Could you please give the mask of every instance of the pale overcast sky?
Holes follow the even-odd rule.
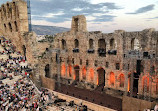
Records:
[[[87,19],[87,23],[88,29],[89,31],[93,31],[112,32],[115,30],[122,29],[128,31],[138,31],[142,30],[146,28],[154,28],[158,31],[158,0],[31,0],[32,22],[32,24],[41,25],[48,25],[66,27],[70,28],[71,26],[71,20],[72,16],[79,15],[85,15]],[[1,4],[12,0],[0,0]]]

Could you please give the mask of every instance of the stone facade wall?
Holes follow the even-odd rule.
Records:
[[[156,88],[158,84],[157,80],[158,76],[158,53],[157,55],[158,49],[158,32],[153,29],[148,29],[138,32],[127,32],[123,30],[117,30],[113,33],[104,34],[98,31],[94,32],[87,32],[85,18],[82,16],[74,16],[72,19],[72,26],[71,31],[66,32],[57,34],[53,43],[51,50],[56,50],[54,49],[60,50],[59,56],[60,60],[61,77],[67,79],[74,81],[77,77],[81,81],[92,84],[96,86],[100,85],[103,83],[105,83],[104,89],[108,88],[116,90],[120,90],[126,92],[130,91],[130,87],[134,87],[137,93],[143,95],[152,95],[155,99],[157,96],[157,88]],[[51,70],[51,78],[57,73],[57,65],[56,58],[56,54],[54,51],[51,56],[47,58],[49,61],[53,61],[50,66]],[[132,84],[138,84],[135,86],[131,85],[130,77],[132,73],[135,79],[134,79]],[[74,27],[74,19],[78,17],[78,27]],[[77,70],[79,75],[75,75]],[[145,79],[147,79],[147,83],[144,83]],[[79,23],[81,19],[83,22]],[[78,70],[74,68],[80,68]]]

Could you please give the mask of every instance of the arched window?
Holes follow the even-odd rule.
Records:
[[[82,77],[85,81],[86,77],[86,69],[87,68],[83,67],[82,72]]]
[[[113,87],[114,86],[115,80],[115,76],[113,72],[111,72],[110,75],[110,83]]]
[[[50,77],[50,67],[48,63],[45,67],[45,77],[51,78]]]
[[[4,28],[5,32],[7,31],[6,24],[4,24]]]
[[[12,27],[11,23],[8,23],[10,32],[12,32]]]
[[[69,77],[72,77],[72,66],[70,64],[68,67],[67,73]]]
[[[9,3],[7,3],[7,14],[9,19],[10,15],[9,13],[10,11]]]
[[[90,82],[91,81],[95,80],[94,79],[94,70],[91,68],[89,71]]]
[[[6,16],[6,9],[3,4],[3,8],[4,16]]]
[[[17,22],[16,21],[14,22],[15,28],[16,33],[18,30]]]
[[[106,44],[104,39],[99,39],[98,44],[98,48],[106,49]]]
[[[93,49],[94,48],[93,43],[93,39],[90,39],[89,42],[89,49]]]
[[[66,75],[66,67],[64,63],[61,65],[61,75],[64,76]]]
[[[65,50],[66,48],[66,42],[63,38],[62,40],[62,49]]]
[[[143,88],[143,92],[149,92],[149,76],[148,78],[147,76],[143,78],[143,86],[142,84]]]
[[[110,50],[115,49],[115,42],[113,38],[111,39],[110,40]]]
[[[75,48],[79,48],[79,42],[76,38],[74,41],[75,45]]]
[[[119,80],[120,84],[119,85],[120,87],[124,87],[124,80],[125,82],[124,74],[120,74],[119,76]]]
[[[131,40],[131,50],[139,50],[140,48],[139,40],[134,38]]]

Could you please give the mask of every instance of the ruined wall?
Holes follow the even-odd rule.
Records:
[[[22,37],[24,32],[28,32],[28,24],[27,7],[27,3],[21,0],[14,0],[11,2],[7,2],[6,4],[2,4],[0,8],[0,28],[1,34],[9,39],[16,45],[17,49],[18,50],[22,52],[22,46],[24,43],[22,42],[24,42]]]
[[[137,93],[143,95],[151,95],[154,97],[157,97],[157,88],[158,82],[156,82],[158,75],[157,47],[158,45],[158,32],[153,29],[148,29],[138,32],[126,32],[122,30],[117,30],[113,33],[104,34],[98,31],[94,32],[86,32],[86,24],[85,20],[83,16],[74,16],[72,19],[72,26],[71,31],[57,34],[53,43],[53,49],[57,49],[61,51],[59,55],[60,61],[61,77],[67,79],[74,81],[74,80],[79,81],[84,81],[85,83],[89,83],[96,86],[105,83],[105,88],[110,88],[115,90],[119,90],[127,92],[131,90],[138,90]],[[52,62],[51,70],[52,78],[57,72],[57,61],[55,63],[56,55],[54,51],[49,59],[53,58],[54,62]],[[149,85],[153,88],[148,88],[145,94],[144,91],[143,78],[147,76],[151,78],[150,82],[147,82],[147,88]],[[130,79],[132,73],[139,83],[134,82],[132,85]],[[84,22],[79,23],[82,18]],[[74,27],[74,24],[77,24],[78,27]],[[138,86],[133,86],[134,83]],[[136,89],[131,89],[132,86]],[[137,66],[141,67],[139,70]],[[135,76],[139,75],[138,78]]]

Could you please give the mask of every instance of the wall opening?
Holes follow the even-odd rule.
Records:
[[[62,50],[65,50],[66,48],[66,42],[63,38],[62,40]]]
[[[111,39],[110,40],[110,50],[116,49],[115,48],[115,42],[113,38]]]
[[[16,33],[18,30],[17,22],[16,21],[14,22],[15,28]]]
[[[74,76],[74,80],[79,81],[79,70],[80,70],[79,66],[75,66],[74,69],[74,74],[75,72]]]
[[[94,69],[90,68],[89,70],[89,74],[90,80],[92,83],[94,79]]]
[[[5,33],[7,30],[6,23],[5,25],[4,23],[4,27]]]
[[[143,92],[147,92],[148,94],[149,90],[149,76],[148,78],[147,76],[143,78],[143,86],[142,84],[143,88]]]
[[[82,72],[82,77],[85,81],[86,79],[86,67],[83,67]]]
[[[25,60],[27,60],[26,55],[26,48],[24,44],[22,48],[23,49],[23,53],[25,57]]]
[[[76,38],[74,41],[75,45],[75,48],[79,48],[79,42]]]
[[[99,39],[98,44],[98,48],[105,49],[106,49],[106,44],[104,39]]]
[[[128,91],[130,91],[131,79],[131,74],[128,74]]]
[[[50,77],[50,67],[48,63],[45,67],[45,77],[51,78]]]
[[[131,41],[131,50],[139,50],[140,48],[139,40],[135,38],[134,37]]]
[[[110,75],[110,85],[114,86],[115,82],[115,76],[113,72],[111,72]]]
[[[93,39],[90,39],[89,42],[89,49],[93,49],[94,48],[93,43],[94,42]]]
[[[124,74],[120,74],[118,80],[119,78],[119,83],[120,81],[119,85],[120,87],[124,87],[124,83],[125,79]]]
[[[10,22],[8,23],[10,32],[12,32],[12,26]]]
[[[102,85],[105,86],[105,70],[103,68],[99,68],[97,71],[98,75],[98,85]]]
[[[61,65],[61,76],[65,76],[66,74],[66,67],[64,63]]]
[[[68,70],[68,76],[71,77],[72,77],[72,66],[70,65],[69,64],[68,68],[67,72]]]

